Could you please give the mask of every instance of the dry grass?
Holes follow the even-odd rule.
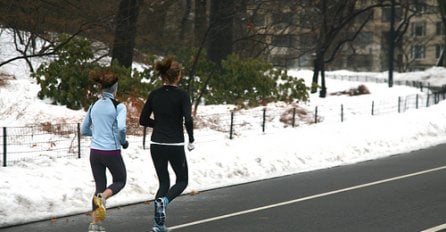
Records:
[[[15,80],[16,78],[14,76],[5,74],[4,73],[0,73],[0,87],[6,86],[7,85],[9,80]]]

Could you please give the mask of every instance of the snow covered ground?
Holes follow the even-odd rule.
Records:
[[[375,102],[378,110],[380,104],[391,102],[396,104],[398,97],[405,99],[416,94],[422,94],[419,89],[402,86],[387,87],[386,83],[364,83],[328,79],[327,84],[329,94],[365,84],[372,94],[353,97],[329,95],[326,99],[321,99],[316,95],[311,95],[311,101],[302,107],[312,110],[318,105],[322,117],[332,111],[338,110],[341,104],[345,105],[346,112],[362,109],[347,116],[347,120],[341,123],[337,116],[329,116],[334,119],[315,124],[296,123],[301,125],[293,128],[280,122],[280,113],[285,111],[291,107],[283,103],[275,103],[267,106],[267,112],[275,112],[268,119],[265,133],[261,132],[261,115],[262,107],[240,111],[236,119],[240,122],[234,139],[230,140],[227,133],[207,128],[196,129],[196,149],[188,154],[190,184],[185,193],[252,181],[370,160],[428,147],[446,142],[446,101],[434,106],[407,110],[403,113],[397,113],[392,105],[392,111],[370,117],[371,101]],[[0,167],[0,227],[89,211],[94,184],[89,165],[88,156],[84,155],[81,159],[58,157],[43,152],[38,158],[15,162],[7,167]],[[62,123],[80,123],[86,112],[69,110],[63,106],[55,106],[40,100],[36,96],[38,88],[34,80],[30,79],[23,62],[18,61],[13,64],[0,67],[0,73],[11,75],[4,86],[0,86],[0,127],[21,126],[43,122]],[[142,148],[142,136],[130,136],[130,147],[122,153],[129,173],[127,185],[120,193],[108,201],[108,206],[115,206],[144,201],[153,199],[158,184],[149,151]],[[432,80],[432,84],[441,85],[445,83],[446,70],[441,68],[433,68],[424,72],[396,74],[394,79],[403,80]],[[217,113],[228,113],[234,106],[200,106],[198,114],[208,117]],[[356,73],[345,71],[335,71],[328,75],[364,75],[385,78],[385,73]],[[309,85],[312,72],[303,70],[290,70],[291,74],[304,78]],[[0,60],[4,60],[8,54],[3,47],[8,44],[0,35],[1,52]],[[339,115],[336,111],[329,115]]]

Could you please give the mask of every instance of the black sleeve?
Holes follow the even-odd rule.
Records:
[[[149,95],[145,103],[140,116],[139,123],[141,125],[147,127],[153,127],[154,125],[154,120],[149,118],[152,113],[151,95],[149,93]]]
[[[183,115],[185,120],[184,125],[185,123],[186,130],[188,134],[189,140],[190,143],[194,142],[193,127],[193,120],[191,112],[191,103],[189,95],[186,94],[183,101]]]

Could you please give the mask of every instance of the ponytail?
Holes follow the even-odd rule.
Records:
[[[169,57],[155,63],[155,69],[161,77],[163,81],[164,82],[170,84],[176,83],[175,82],[177,78],[180,74],[181,69],[181,65],[176,61],[174,57]]]
[[[114,74],[111,68],[103,68],[99,69],[95,69],[90,71],[89,76],[91,80],[95,82],[100,84],[102,89],[106,89],[111,87],[118,81],[118,77]]]

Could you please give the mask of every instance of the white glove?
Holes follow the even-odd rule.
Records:
[[[187,148],[190,152],[191,151],[195,149],[195,146],[193,142],[191,143],[190,141],[187,146]]]

